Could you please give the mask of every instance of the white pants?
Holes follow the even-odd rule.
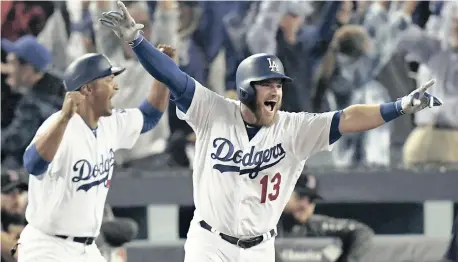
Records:
[[[18,247],[18,262],[96,262],[106,262],[95,244],[87,245],[75,242],[48,235],[40,231],[29,224],[25,228],[21,234]]]
[[[269,262],[275,262],[275,251],[274,242],[275,238],[272,238],[263,242],[256,246],[246,249],[241,248],[230,243],[224,240],[214,233],[202,228],[194,219],[191,223],[184,249],[185,247],[185,262],[252,262],[256,261]]]

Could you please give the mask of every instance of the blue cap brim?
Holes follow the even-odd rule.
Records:
[[[15,46],[14,43],[6,39],[2,39],[1,42],[1,47],[5,52],[9,53],[13,52],[14,54],[15,50]]]

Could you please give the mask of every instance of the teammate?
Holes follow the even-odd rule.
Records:
[[[225,99],[206,88],[179,69],[174,62],[151,45],[139,32],[143,26],[134,22],[122,2],[118,1],[119,11],[103,12],[100,22],[111,29],[121,38],[130,44],[143,66],[152,76],[165,84],[170,89],[171,97],[176,103],[179,117],[190,124],[197,136],[195,160],[193,174],[194,198],[196,209],[185,246],[185,262],[231,261],[274,261],[274,242],[277,224],[307,158],[317,152],[331,149],[334,142],[344,133],[366,131],[377,127],[405,113],[410,114],[430,106],[441,104],[440,100],[427,94],[426,89],[434,83],[429,82],[407,96],[395,102],[379,105],[354,105],[340,111],[320,114],[302,113],[290,113],[278,111],[282,101],[282,83],[291,79],[284,75],[283,65],[275,55],[257,54],[244,59],[238,67],[236,74],[237,93],[240,101]]]
[[[132,147],[140,135],[152,129],[159,120],[168,102],[169,90],[162,84],[156,81],[144,101],[138,108],[126,109],[113,109],[110,100],[119,88],[113,78],[123,72],[124,68],[114,67],[103,54],[86,54],[70,64],[65,73],[64,82],[67,92],[62,110],[49,117],[38,130],[34,138],[24,154],[24,166],[31,175],[29,181],[29,202],[26,212],[26,218],[29,223],[21,234],[18,244],[18,262],[86,261],[97,262],[105,261],[94,242],[100,231],[106,198],[112,179],[115,151],[122,148],[127,149]],[[175,49],[162,45],[157,47],[172,58],[175,54]]]

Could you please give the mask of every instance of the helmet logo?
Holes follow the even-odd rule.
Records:
[[[274,72],[279,72],[278,66],[276,62],[270,58],[267,58],[269,65],[270,70]]]

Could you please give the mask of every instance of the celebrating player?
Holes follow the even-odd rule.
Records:
[[[282,63],[276,56],[265,54],[252,55],[239,64],[236,74],[236,82],[239,101],[226,99],[207,89],[179,69],[174,62],[151,45],[139,32],[143,27],[132,19],[122,2],[118,1],[119,11],[103,12],[100,22],[114,31],[120,38],[129,43],[144,67],[152,76],[167,85],[171,93],[171,98],[176,102],[180,118],[187,121],[194,130],[197,136],[195,160],[193,174],[194,198],[196,209],[185,246],[185,262],[218,261],[274,261],[274,241],[276,234],[275,228],[307,158],[320,151],[331,150],[333,144],[342,134],[373,129],[404,114],[411,114],[427,107],[442,105],[440,100],[426,93],[426,89],[432,85],[433,80],[396,102],[379,105],[354,105],[340,111],[320,114],[302,113],[290,113],[278,111],[282,101],[282,83],[292,80],[285,75]]]
[[[49,117],[38,130],[33,140],[24,154],[24,164],[27,171],[31,174],[29,182],[29,202],[26,212],[26,218],[29,223],[21,234],[18,244],[18,262],[41,261],[90,261],[98,262],[105,261],[94,242],[100,231],[106,198],[112,177],[115,151],[119,149],[128,149],[132,147],[140,135],[152,129],[158,122],[168,103],[169,90],[161,83],[156,81],[144,101],[138,108],[128,109],[113,109],[110,100],[118,89],[113,77],[123,72],[124,68],[114,67],[103,54],[86,54],[70,64],[65,73],[64,82],[67,92],[62,110]],[[173,58],[176,50],[161,45],[157,47]]]

